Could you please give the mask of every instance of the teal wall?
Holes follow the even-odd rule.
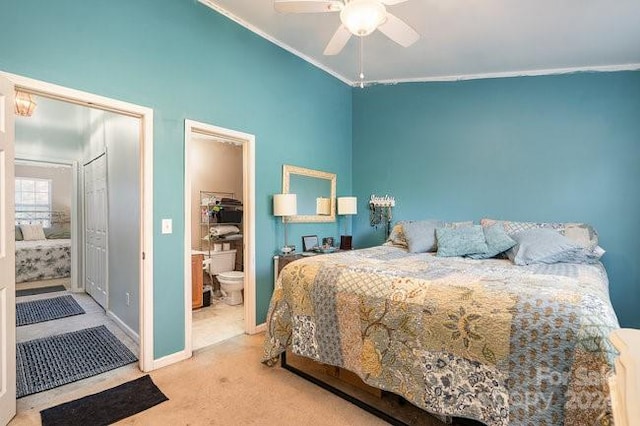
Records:
[[[272,254],[281,244],[283,227],[272,215],[271,194],[281,192],[282,163],[324,170],[338,173],[338,194],[351,193],[351,89],[343,83],[225,18],[193,0],[140,0],[88,1],[66,0],[47,2],[35,0],[2,0],[0,12],[0,70],[154,108],[154,353],[157,358],[182,350],[184,346],[183,260],[184,240],[183,145],[184,119],[188,118],[256,135],[256,252],[257,319],[264,322],[273,284]],[[290,239],[300,245],[300,236],[305,234],[338,235],[338,223],[320,225],[290,225]],[[160,231],[161,218],[173,218],[173,235],[162,235]]]
[[[373,193],[396,195],[395,219],[437,218],[447,220],[479,219],[483,217],[538,221],[591,222],[599,232],[601,245],[608,251],[603,258],[609,274],[612,301],[622,325],[640,328],[640,188],[640,72],[607,73],[479,80],[462,82],[409,84],[353,90],[353,188],[360,201],[354,236],[358,247],[382,242],[383,230],[369,227],[365,200]]]

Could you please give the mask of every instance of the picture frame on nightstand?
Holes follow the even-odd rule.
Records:
[[[309,235],[307,236],[303,236],[302,239],[303,248],[303,252],[308,252],[314,250],[314,248],[318,247],[318,239],[317,235]]]

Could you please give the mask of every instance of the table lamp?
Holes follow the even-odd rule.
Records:
[[[296,194],[273,194],[273,212],[274,216],[281,216],[284,224],[284,245],[281,249],[283,254],[288,254],[294,250],[288,245],[287,232],[287,219],[289,216],[293,216],[297,214],[297,198]]]
[[[357,197],[338,197],[337,202],[338,211],[338,215],[353,215],[357,214]],[[347,235],[347,217],[344,220],[344,235],[341,236],[340,245],[341,250],[352,250],[352,235]]]

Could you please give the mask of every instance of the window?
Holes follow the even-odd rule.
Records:
[[[51,179],[26,178],[16,177],[15,184],[15,222],[17,225],[22,224],[31,224],[40,223],[45,227],[51,227]]]

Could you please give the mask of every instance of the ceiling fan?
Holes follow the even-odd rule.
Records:
[[[417,41],[421,37],[416,31],[403,21],[387,11],[385,6],[390,6],[401,3],[407,0],[274,0],[274,6],[276,11],[284,13],[321,13],[340,12],[341,25],[330,40],[324,51],[324,55],[334,55],[339,54],[353,34],[362,37],[369,35],[377,29],[393,41],[404,47],[408,47]]]

